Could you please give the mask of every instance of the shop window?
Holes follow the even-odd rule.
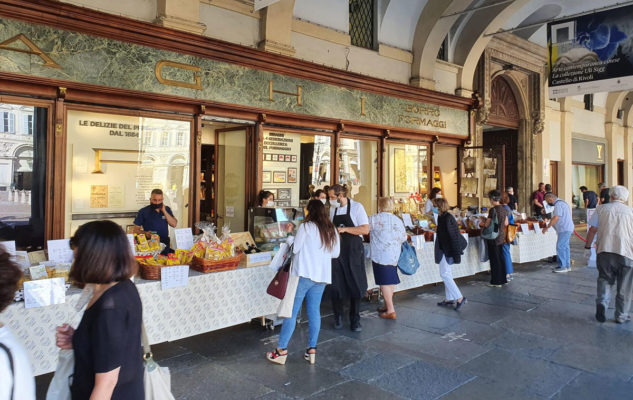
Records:
[[[67,116],[67,167],[65,237],[70,236],[78,226],[92,220],[104,218],[112,219],[124,227],[132,223],[138,210],[148,205],[151,191],[156,188],[163,190],[164,203],[170,207],[180,227],[188,225],[188,208],[190,172],[190,150],[189,135],[191,127],[190,121],[173,120],[69,110]],[[179,134],[183,134],[184,146],[165,150],[163,143],[175,143]],[[160,145],[156,146],[149,138],[160,133]]]
[[[46,163],[47,121],[48,109],[44,108],[19,105],[0,104],[0,108],[12,110],[1,114],[2,120],[0,126],[3,132],[15,133],[15,125],[16,115],[19,120],[24,120],[29,116],[31,129],[29,135],[21,131],[22,134],[10,137],[0,136],[0,171],[0,241],[16,241],[16,249],[29,251],[43,248],[44,240],[46,184]]]
[[[33,133],[33,114],[29,114],[24,116],[24,128],[22,133],[25,134],[32,135]]]
[[[2,115],[2,119],[0,127],[0,132],[9,133],[15,134],[15,113],[11,112],[3,112]]]
[[[372,140],[364,140],[345,138],[340,139],[339,156],[339,160],[338,183],[346,185],[348,189],[348,195],[351,199],[362,203],[366,211],[370,215],[376,213],[377,199],[377,142]]]
[[[217,227],[229,226],[232,232],[241,232],[245,230],[247,224],[246,205],[247,198],[246,185],[246,128],[237,128],[219,132],[217,138],[217,202]]]
[[[176,143],[179,147],[184,145],[184,139],[185,133],[181,132],[179,132],[177,137],[177,141]]]
[[[312,193],[318,189],[322,189],[331,183],[331,137],[323,135],[302,134],[279,131],[265,131],[264,135],[262,177],[262,189],[273,192],[277,206],[296,206],[306,204]]]
[[[352,45],[369,49],[375,49],[376,45],[375,28],[375,4],[374,0],[349,0],[349,31]]]
[[[387,182],[388,188],[387,193],[397,199],[405,199],[417,194],[424,197],[429,190],[429,145],[420,145],[393,143],[388,143],[388,167]]]

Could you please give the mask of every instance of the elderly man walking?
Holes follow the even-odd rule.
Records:
[[[574,226],[571,213],[571,208],[569,204],[562,200],[558,199],[556,195],[552,193],[548,193],[545,197],[545,201],[549,206],[553,206],[552,218],[547,226],[542,230],[545,234],[550,227],[554,227],[557,233],[557,256],[558,266],[552,271],[558,273],[570,272],[570,247],[569,243],[571,235],[574,230]]]
[[[628,200],[629,192],[624,186],[614,186],[610,192],[610,202],[599,206],[589,222],[589,230],[586,244],[591,244],[597,232],[597,266],[599,274],[597,282],[596,319],[600,322],[606,322],[605,313],[609,305],[611,288],[615,283],[617,290],[615,308],[615,321],[620,324],[630,321],[629,313],[633,284],[633,209],[624,203]],[[585,257],[590,251],[590,246],[585,246]]]

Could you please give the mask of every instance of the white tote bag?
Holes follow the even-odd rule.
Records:
[[[284,298],[280,302],[279,306],[277,310],[277,314],[279,318],[291,318],[292,314],[296,292],[299,280],[299,276],[294,275],[291,273],[289,277],[286,292]],[[292,265],[291,268],[292,271]]]
[[[74,354],[73,350],[60,350],[59,353],[57,366],[53,377],[47,391],[46,400],[71,400],[70,388],[73,372],[74,374]],[[79,315],[88,303],[93,294],[93,285],[86,285],[83,290],[75,307],[76,311],[75,318]]]
[[[171,379],[169,369],[166,367],[160,367],[155,361],[154,362],[144,324],[142,326],[142,343],[144,354],[144,378],[145,400],[175,400],[174,396],[171,393]]]

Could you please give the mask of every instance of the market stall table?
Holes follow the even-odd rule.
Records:
[[[528,233],[518,232],[516,238],[516,244],[510,246],[510,252],[513,263],[524,263],[542,260],[542,259],[556,255],[556,247],[557,235],[554,229],[550,229],[544,234],[532,230]]]

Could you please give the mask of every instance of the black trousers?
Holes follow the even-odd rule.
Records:
[[[352,326],[360,322],[360,298],[349,298],[350,306],[349,314],[350,322]],[[334,313],[335,319],[343,315],[344,309],[344,305],[345,299],[337,298],[332,298],[332,305]]]

